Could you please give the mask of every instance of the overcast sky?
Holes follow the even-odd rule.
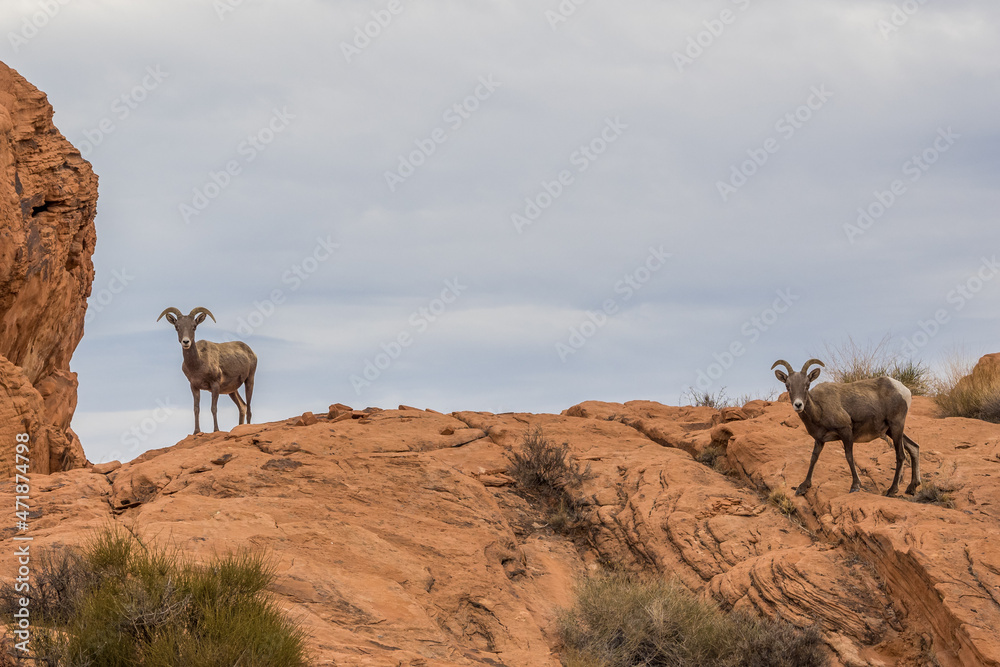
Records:
[[[50,96],[58,128],[89,158],[100,178],[94,283],[85,335],[71,362],[81,381],[75,427],[91,460],[132,459],[146,449],[171,445],[193,430],[191,398],[174,329],[156,318],[165,307],[208,307],[218,319],[198,328],[199,338],[247,341],[260,358],[252,407],[256,421],[278,420],[340,402],[358,407],[406,404],[440,410],[559,411],[581,401],[649,399],[676,404],[691,385],[734,395],[778,389],[769,365],[780,356],[796,365],[849,337],[862,342],[885,337],[932,366],[960,347],[972,355],[1000,350],[997,212],[1000,208],[1000,6],[996,2],[724,0],[343,1],[183,0],[7,0],[0,11],[7,34],[2,59]],[[220,426],[236,425],[236,406],[220,398]],[[202,397],[202,426],[211,425],[208,393]]]

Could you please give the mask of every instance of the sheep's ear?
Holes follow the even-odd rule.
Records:
[[[809,373],[808,378],[810,382],[814,381],[820,376],[821,370],[820,368],[815,368]]]
[[[775,370],[775,375],[777,379],[783,383],[787,383],[788,378],[786,373],[779,369],[780,370]]]
[[[199,325],[204,322],[206,318],[206,314],[204,313],[199,313],[195,318],[195,325]]]
[[[172,324],[176,325],[177,319],[175,315],[171,313],[167,313],[165,316],[168,322]]]

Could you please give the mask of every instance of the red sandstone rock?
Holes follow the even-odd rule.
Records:
[[[967,419],[937,419],[924,415],[927,399],[916,398],[908,432],[921,446],[925,481],[952,490],[954,509],[879,496],[890,480],[895,457],[882,440],[855,447],[865,491],[849,495],[850,476],[837,443],[824,450],[809,493],[779,508],[779,493],[789,494],[805,473],[812,445],[806,432],[782,424],[796,418],[787,402],[763,405],[757,416],[718,424],[710,408],[675,408],[648,402],[580,404],[559,415],[381,411],[293,428],[288,422],[248,425],[233,431],[187,438],[173,447],[148,452],[107,476],[72,471],[48,476],[36,491],[41,515],[31,523],[35,547],[84,541],[89,530],[111,520],[137,525],[196,559],[249,544],[269,549],[277,560],[276,597],[309,631],[312,664],[558,666],[557,611],[572,604],[574,580],[605,562],[677,579],[691,590],[726,607],[753,610],[803,626],[817,625],[831,651],[833,665],[923,665],[930,654],[944,667],[999,664],[1000,648],[994,629],[1000,626],[1000,560],[993,542],[1000,529],[1000,426]],[[571,457],[590,468],[591,477],[571,491],[583,514],[585,539],[575,542],[554,532],[506,474],[509,453],[538,428],[552,443],[567,443]],[[691,456],[723,443],[721,473]],[[0,548],[0,576],[12,570],[13,548]]]
[[[292,423],[295,426],[310,426],[317,423],[318,421],[317,417],[311,412],[306,411]]]
[[[97,196],[97,179],[90,166],[52,124],[53,111],[44,94],[0,62],[0,356],[5,362],[0,367],[0,471],[6,476],[13,472],[15,435],[27,428],[32,440],[32,470],[42,473],[84,466],[87,462],[78,438],[69,427],[76,404],[76,375],[69,371],[69,361],[83,333],[86,302],[94,276],[92,257],[96,240],[94,224]]]

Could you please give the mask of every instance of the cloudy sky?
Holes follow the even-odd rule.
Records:
[[[3,60],[48,94],[57,125],[100,175],[96,276],[85,335],[71,363],[81,382],[75,428],[91,460],[130,459],[147,449],[173,444],[193,429],[191,399],[174,330],[156,317],[167,306],[209,308],[218,319],[198,328],[200,338],[247,341],[260,358],[253,403],[255,421],[279,420],[340,401],[356,407],[410,405],[441,410],[558,411],[584,400],[650,399],[676,404],[691,385],[735,395],[778,388],[769,367],[780,356],[797,364],[850,337],[861,342],[883,339],[932,366],[960,348],[972,355],[1000,350],[997,212],[1000,208],[1000,7],[996,2],[724,0],[339,1],[187,0],[9,0],[0,11],[7,34]],[[219,402],[222,428],[236,424],[236,408],[225,396]],[[207,393],[203,396],[202,425],[211,424]]]

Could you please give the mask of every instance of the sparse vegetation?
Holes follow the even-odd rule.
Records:
[[[965,417],[1000,423],[1000,375],[994,372],[980,370],[976,375],[971,374],[975,363],[961,354],[955,354],[946,363],[944,371],[939,377],[934,386],[934,399],[944,417]]]
[[[715,444],[711,444],[699,452],[695,458],[695,460],[709,467],[722,474],[729,475],[735,474],[728,462],[727,453],[725,448]]]
[[[912,498],[913,502],[928,504],[935,504],[948,509],[954,509],[955,505],[953,493],[957,488],[947,485],[942,486],[933,481],[925,481],[917,491]]]
[[[568,443],[556,444],[546,438],[540,427],[525,435],[519,450],[509,453],[507,473],[513,478],[522,491],[541,501],[545,507],[548,522],[553,529],[563,533],[570,532],[579,526],[581,506],[571,492],[593,476],[589,464],[585,467],[571,458]]]
[[[866,379],[888,376],[897,380],[909,388],[912,394],[919,396],[931,393],[933,380],[930,369],[920,362],[905,358],[890,348],[891,338],[889,333],[877,343],[857,344],[852,337],[839,346],[825,345],[825,359],[826,369],[833,381],[846,383]]]
[[[754,400],[774,401],[779,393],[773,390],[766,392],[746,392],[733,399],[727,395],[725,386],[715,393],[690,387],[687,391],[681,395],[681,401],[696,407],[711,407],[715,409],[720,409],[728,407],[741,407]]]
[[[681,396],[681,400],[695,407],[710,407],[715,409],[719,409],[732,406],[732,401],[726,393],[725,387],[714,393],[698,389],[692,386]]]
[[[771,401],[775,401],[780,394],[777,390],[772,389],[766,392],[750,392],[742,394],[735,400],[735,407],[743,407],[748,403],[755,400]]]
[[[303,630],[285,617],[264,592],[275,573],[264,555],[246,552],[217,557],[204,567],[184,561],[179,554],[147,543],[123,528],[113,527],[99,531],[83,549],[61,548],[41,556],[30,595],[33,625],[32,658],[12,657],[15,664],[73,667],[89,665],[141,665],[203,667],[220,665],[265,666],[306,666]],[[0,590],[0,610],[9,619],[17,597],[25,596],[6,584]]]
[[[776,488],[771,490],[768,496],[767,501],[775,507],[786,516],[791,517],[796,515],[796,507],[793,501],[784,488]]]
[[[629,667],[663,665],[690,667],[709,665],[721,667],[809,667],[826,665],[827,661],[819,633],[814,629],[801,630],[785,622],[758,618],[740,612],[726,613],[710,602],[700,600],[679,585],[658,579],[644,580],[626,573],[616,572],[590,577],[579,585],[575,607],[564,613],[560,621],[561,636],[567,649],[565,660],[566,667]]]

